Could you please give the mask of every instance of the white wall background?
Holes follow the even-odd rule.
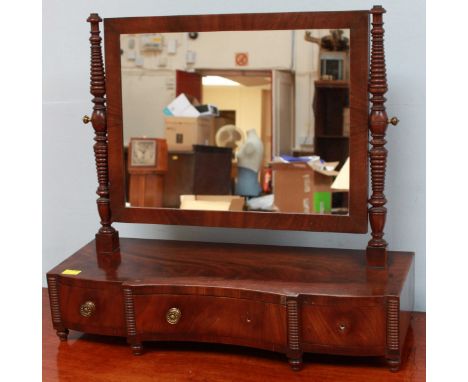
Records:
[[[290,0],[286,2],[279,0],[238,0],[231,2],[222,2],[186,0],[143,0],[136,2],[117,0],[86,0],[71,2],[43,0],[43,274],[93,238],[98,226],[98,216],[95,203],[97,182],[92,148],[94,134],[91,126],[82,124],[81,117],[91,112],[91,96],[89,92],[89,24],[85,22],[90,12],[97,12],[103,17],[142,16],[217,13],[238,13],[369,9],[377,2],[362,0]],[[390,116],[397,115],[401,121],[397,127],[390,126],[387,137],[389,153],[386,190],[388,213],[385,236],[391,250],[416,251],[416,310],[425,310],[426,226],[425,199],[425,5],[425,1],[384,0],[380,3],[388,10],[384,18],[386,32],[385,41],[389,90],[387,94],[387,109]],[[157,238],[187,240],[353,248],[364,249],[370,235],[333,234],[259,230],[223,229],[172,226],[115,224],[122,237]]]

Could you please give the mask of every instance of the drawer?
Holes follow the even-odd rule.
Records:
[[[198,341],[211,341],[216,340],[221,342],[245,344],[252,343],[264,343],[268,349],[272,347],[267,344],[286,345],[286,308],[282,305],[253,300],[223,297],[191,295],[141,295],[135,294],[133,297],[135,313],[136,332],[143,338],[191,340]]]
[[[385,347],[386,329],[385,310],[383,305],[377,304],[372,305],[360,304],[350,304],[346,301],[326,305],[304,304],[302,307],[302,328],[303,342],[309,344],[318,345],[324,347],[334,347],[337,349],[353,349],[359,351],[360,348],[363,354],[370,354],[378,353]]]
[[[114,285],[107,283],[91,288],[87,288],[61,283],[59,287],[59,300],[61,316],[65,327],[72,329],[90,333],[94,333],[124,336],[126,334],[124,317],[123,298],[120,285]]]

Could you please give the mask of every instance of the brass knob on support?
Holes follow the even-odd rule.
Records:
[[[181,311],[177,308],[173,307],[168,310],[166,314],[166,319],[168,323],[173,325],[176,324],[177,324],[181,317]]]
[[[94,313],[96,309],[96,306],[94,302],[90,301],[86,301],[85,303],[80,306],[80,312],[81,316],[86,317],[86,318],[91,317]]]
[[[82,119],[82,120],[84,124],[88,124],[91,120],[91,119],[88,115],[84,115]]]
[[[396,117],[392,117],[392,118],[388,120],[388,124],[393,124],[391,125],[395,126],[399,123],[399,119]]]

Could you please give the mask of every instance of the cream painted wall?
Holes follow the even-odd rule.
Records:
[[[158,0],[141,0],[137,2],[101,0],[87,0],[68,2],[57,0],[43,0],[43,146],[43,282],[45,286],[45,273],[93,238],[99,226],[95,192],[97,183],[92,145],[94,136],[91,126],[82,124],[81,117],[92,109],[89,91],[89,25],[85,21],[91,12],[98,12],[103,17],[108,17],[219,13],[240,13],[349,10],[369,9],[375,4],[375,0],[287,0],[238,0],[230,2],[216,2],[205,0]],[[397,115],[401,121],[397,128],[389,128],[387,147],[389,151],[386,184],[388,214],[385,231],[390,250],[416,251],[416,310],[425,310],[426,221],[425,160],[425,1],[386,0],[381,3],[388,10],[384,16],[386,60],[389,90],[386,96],[389,115]],[[363,249],[369,239],[369,234],[335,234],[329,233],[173,226],[118,223],[116,227],[122,237],[160,238],[165,239],[328,247]]]
[[[290,70],[294,72],[295,84],[295,140],[293,144],[297,149],[302,144],[312,144],[314,140],[314,115],[312,109],[314,93],[314,81],[319,79],[320,73],[318,58],[319,48],[317,44],[307,42],[304,38],[305,30],[289,31],[214,32],[201,32],[196,40],[189,39],[185,33],[162,33],[163,47],[161,51],[144,51],[143,40],[147,35],[121,35],[123,78],[124,136],[125,143],[132,136],[145,136],[164,137],[164,126],[162,110],[175,96],[174,83],[175,79],[174,70],[214,69],[247,69],[251,70],[266,69]],[[235,64],[235,56],[236,52],[247,52],[249,56],[248,66],[240,67]],[[186,64],[185,58],[188,51],[196,52],[195,64]],[[311,30],[313,36],[319,38],[329,34],[328,30]],[[168,54],[168,47],[172,41],[178,47],[174,54]],[[244,111],[238,108],[239,114],[250,114],[251,107]],[[203,102],[212,103],[220,108],[225,108],[212,100]],[[349,29],[344,34],[349,37]]]
[[[123,54],[121,57],[122,68],[151,69],[161,70],[170,69],[185,69],[185,53],[187,49],[187,39],[185,33],[163,33],[163,49],[161,52],[149,50],[145,50],[144,44],[144,38],[152,35],[144,34],[129,34],[121,35],[120,41]],[[167,47],[172,40],[176,45],[177,49],[175,54],[168,54]],[[161,56],[167,61],[162,67],[160,61]],[[142,58],[140,63],[136,58]]]
[[[124,144],[127,145],[131,137],[148,137],[165,138],[165,127],[163,117],[163,109],[174,99],[175,95],[174,85],[175,83],[175,72],[170,70],[162,70],[158,71],[150,70],[146,70],[124,69],[122,77],[122,94],[123,100],[122,104],[123,112],[124,138]]]
[[[261,136],[261,118],[262,96],[262,90],[270,88],[267,86],[203,86],[203,99],[205,103],[216,105],[219,109],[232,110],[236,110],[236,125],[245,132],[250,129],[254,128],[259,136]]]
[[[314,140],[314,126],[315,120],[312,107],[315,91],[314,82],[320,78],[320,73],[319,54],[320,50],[318,44],[309,42],[304,39],[305,30],[296,30],[294,33],[294,62],[293,69],[295,77],[295,147],[299,148],[301,144],[313,144]],[[320,30],[310,30],[312,36],[319,38],[329,34],[329,30],[324,29]],[[349,29],[345,29],[343,35],[349,38]]]
[[[295,51],[296,53],[294,62],[295,82],[295,145],[297,149],[302,144],[313,144],[314,140],[314,114],[312,109],[312,105],[314,94],[314,81],[318,79],[320,75],[319,71],[318,60],[319,48],[317,44],[305,41],[304,36],[305,31],[295,31]],[[313,33],[313,35],[318,37],[318,33]]]
[[[197,40],[189,40],[188,49],[197,52],[197,56],[195,68],[234,69],[291,69],[292,65],[291,51],[292,47],[292,31],[239,31],[237,32],[216,32],[200,33]],[[249,56],[249,62],[246,68],[240,67],[235,64],[235,53],[247,52]]]
[[[143,62],[138,65],[145,69],[156,69],[161,68],[160,58],[162,57],[168,62],[164,65],[164,69],[175,69],[186,70],[203,68],[222,69],[292,69],[292,60],[291,56],[293,39],[292,31],[280,31],[200,32],[198,38],[194,40],[188,38],[186,33],[161,33],[163,40],[163,49],[159,51],[144,51],[143,40],[147,35],[121,35],[121,47],[124,52],[122,59],[122,65],[127,68],[135,68],[137,61],[133,59],[133,51],[137,57],[143,58]],[[235,62],[235,53],[247,52],[249,56],[249,62],[247,68],[239,67]],[[186,64],[186,51],[196,52],[195,64]],[[167,50],[171,40],[177,45],[176,53],[170,55]]]
[[[250,32],[202,32],[196,40],[190,40],[185,33],[163,33],[163,48],[161,52],[144,50],[143,42],[146,35],[121,35],[122,61],[122,87],[124,126],[124,142],[128,143],[130,137],[148,136],[164,138],[164,116],[161,110],[175,98],[175,70],[214,69],[291,69],[293,62],[291,53],[293,40],[292,31],[254,31]],[[215,98],[209,89],[206,94],[211,98],[203,99],[203,103],[211,103],[221,109],[236,109],[239,126],[246,130],[254,127],[260,135],[261,105],[261,88],[241,87],[236,90],[226,88],[226,93],[218,92]],[[235,56],[236,52],[247,52],[249,56],[249,64],[245,67],[235,66]],[[195,64],[187,66],[185,59],[187,51],[197,52]],[[175,42],[177,49],[175,54],[168,54],[169,41]],[[235,107],[226,107],[235,103]],[[232,97],[226,95],[231,92]]]

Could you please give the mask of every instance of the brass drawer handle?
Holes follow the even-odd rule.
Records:
[[[177,324],[181,317],[181,311],[177,308],[173,307],[168,310],[166,314],[166,319],[168,323],[173,325],[176,324]]]
[[[85,303],[80,306],[80,314],[84,317],[91,317],[94,313],[96,309],[96,306],[94,302],[90,301],[86,301]]]

